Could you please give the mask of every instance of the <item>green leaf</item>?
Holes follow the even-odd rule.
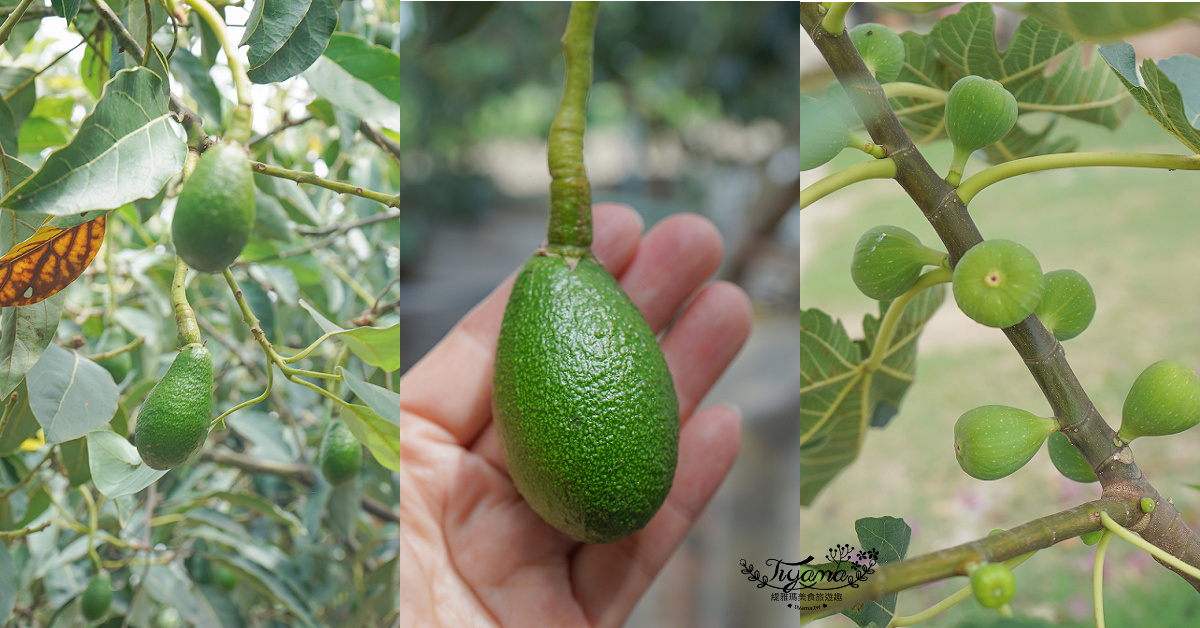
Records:
[[[63,466],[67,472],[70,486],[75,487],[88,482],[91,478],[86,442],[86,438],[78,438],[73,440],[62,443],[59,448]]]
[[[21,126],[36,105],[37,97],[34,81],[28,80],[36,74],[33,70],[21,67],[0,67],[0,93],[7,104],[11,108],[16,126]]]
[[[1200,3],[1175,2],[1095,3],[1032,2],[1024,4],[1022,10],[1029,15],[1049,25],[1064,31],[1077,40],[1111,42],[1133,34],[1156,29],[1183,17],[1200,15]]]
[[[70,138],[68,132],[61,126],[53,121],[43,117],[36,116],[28,119],[21,127],[18,141],[24,153],[36,153],[48,148],[52,148],[66,144]]]
[[[43,429],[47,444],[56,444],[76,439],[105,426],[116,412],[118,392],[111,376],[105,369],[76,353],[51,344],[28,373],[27,380],[31,407]]]
[[[91,432],[87,436],[90,468],[93,480],[98,490],[109,498],[113,498],[136,493],[165,475],[167,471],[152,469],[143,463],[136,449],[129,441],[113,432],[104,430]]]
[[[1200,130],[1196,129],[1195,114],[1200,111],[1200,94],[1196,94],[1195,74],[1198,63],[1195,57],[1176,57],[1163,61],[1167,68],[1160,68],[1152,59],[1143,60],[1141,75],[1146,85],[1141,85],[1135,68],[1136,58],[1133,47],[1125,41],[1099,47],[1099,52],[1128,91],[1150,116],[1194,153],[1200,153]],[[1184,103],[1184,94],[1173,79],[1178,78],[1185,84],[1189,83],[1189,76],[1192,84],[1188,86],[1189,105]],[[1175,77],[1168,74],[1167,69],[1171,70]]]
[[[80,63],[80,76],[85,87],[96,99],[100,98],[104,85],[110,78],[109,68],[105,60],[111,58],[113,37],[106,35],[99,37],[100,41],[86,47]],[[99,47],[99,55],[95,49]]]
[[[35,436],[40,427],[30,408],[27,390],[23,379],[15,391],[18,396],[18,400],[11,413],[9,420],[0,430],[0,457],[17,450],[25,440]]]
[[[134,200],[153,196],[182,169],[186,146],[170,125],[167,101],[162,92],[162,81],[150,69],[123,70],[106,85],[102,97],[70,143],[49,156],[39,171],[0,199],[0,205],[18,210],[60,215],[77,214],[92,210],[116,208]]]
[[[178,570],[166,565],[151,565],[146,568],[146,574],[143,582],[147,593],[154,599],[177,612],[181,620],[192,626],[221,626],[216,614],[196,585]]]
[[[210,554],[206,556],[212,563],[222,565],[234,572],[241,580],[269,599],[279,602],[294,616],[307,626],[315,626],[304,599],[293,591],[281,580],[261,566],[240,556],[224,554]]]
[[[19,129],[13,112],[9,105],[4,101],[0,99],[0,147],[6,155],[10,154],[14,155],[19,154]]]
[[[357,37],[339,33],[332,38],[324,56],[318,59],[304,74],[305,79],[317,94],[342,109],[362,119],[387,128],[398,129],[400,122],[400,57],[385,48],[371,44]]]
[[[206,119],[217,120],[222,120],[222,102],[220,94],[207,70],[198,58],[186,49],[181,47],[175,51],[170,61],[171,68],[179,80],[187,87],[188,91],[196,101],[201,113]]]
[[[6,625],[11,616],[19,590],[18,581],[19,572],[7,547],[7,543],[2,543],[0,547],[0,625]]]
[[[51,4],[54,10],[56,16],[65,19],[68,25],[73,22],[79,10],[80,0],[51,0]]]
[[[300,305],[307,310],[321,328],[327,333],[332,332],[349,347],[354,354],[365,362],[389,372],[398,370],[400,366],[400,328],[398,323],[386,328],[362,327],[346,330],[331,322],[301,299]]]
[[[293,0],[288,2],[258,2],[255,8],[258,14],[258,4],[262,5],[260,18],[248,30],[243,42],[249,47],[247,55],[249,66],[247,74],[251,81],[262,84],[282,81],[297,75],[312,65],[323,53],[337,24],[338,18],[337,9],[331,0]]]
[[[911,529],[903,519],[885,516],[877,518],[861,518],[854,523],[860,546],[864,551],[871,550],[877,552],[876,562],[880,565],[900,561],[906,556],[911,538]],[[869,602],[855,610],[846,610],[842,613],[860,625],[868,622],[873,622],[880,626],[889,625],[895,611],[898,594],[894,593],[883,598]]]
[[[227,501],[233,506],[247,509],[283,525],[291,527],[294,534],[306,535],[307,531],[296,516],[257,494],[219,490],[190,495],[187,501],[181,504],[169,507],[171,512],[185,512],[193,508],[204,506],[212,499],[217,499]]]
[[[368,406],[354,405],[343,408],[342,418],[358,440],[367,446],[378,461],[384,466],[395,471],[400,471],[399,394],[367,382],[340,366],[337,370],[347,385]]]
[[[242,410],[227,417],[226,422],[229,427],[254,445],[253,453],[258,458],[279,462],[296,462],[299,458],[295,443],[295,439],[278,420],[273,420],[264,413],[251,410]]]
[[[877,340],[880,318],[865,316],[863,325],[866,338],[856,343],[850,339],[840,321],[835,323],[829,315],[814,308],[801,312],[802,378],[800,428],[800,496],[802,505],[809,505],[826,485],[856,458],[866,431],[880,407],[899,408],[901,400],[912,380],[915,369],[916,340],[925,324],[944,300],[944,286],[936,286],[923,292],[911,301],[901,316],[895,334],[878,371],[869,373],[864,362]],[[881,303],[881,318],[886,311],[886,305]]]

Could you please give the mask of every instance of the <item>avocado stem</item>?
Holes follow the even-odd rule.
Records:
[[[171,286],[171,296],[174,309],[177,329],[177,340],[180,348],[191,344],[198,344],[202,342],[199,328],[194,313],[186,297],[185,282],[188,266],[180,257],[176,256],[176,265],[173,280]]]
[[[583,138],[586,121],[586,107],[593,74],[593,55],[597,2],[573,2],[562,42],[566,64],[563,97],[548,136],[548,164],[552,179],[550,187],[550,215],[548,227],[548,250],[568,256],[581,257],[589,252],[592,241],[591,191],[583,159]]]

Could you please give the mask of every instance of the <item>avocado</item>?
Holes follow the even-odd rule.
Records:
[[[644,527],[660,507],[671,487],[676,466],[679,434],[678,403],[670,371],[651,328],[622,288],[589,252],[574,258],[542,249],[528,260],[516,279],[503,318],[495,359],[493,415],[510,475],[531,508],[554,527],[577,540],[590,543],[612,543]]]
[[[171,469],[183,464],[197,452],[206,440],[212,416],[213,366],[210,353],[202,344],[192,343],[183,348],[162,378],[149,393],[138,416],[135,431],[135,444],[144,462],[154,469]]]
[[[210,273],[221,272],[237,258],[247,243],[255,223],[255,189],[251,167],[245,148],[236,143],[227,142],[213,145],[203,153],[194,171],[181,190],[172,221],[172,236],[178,255],[194,270]]]
[[[335,486],[343,485],[357,477],[362,465],[362,453],[360,444],[343,421],[335,420],[330,422],[324,435],[319,452],[319,465],[322,473],[328,482]]]
[[[112,589],[110,577],[107,573],[99,573],[90,580],[81,597],[80,609],[84,617],[89,620],[96,620],[103,616],[109,609],[112,599]]]

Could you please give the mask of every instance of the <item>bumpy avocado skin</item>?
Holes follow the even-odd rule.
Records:
[[[150,392],[138,416],[135,431],[135,444],[144,462],[150,467],[161,470],[175,468],[190,459],[201,447],[206,440],[212,415],[213,367],[210,352],[202,344],[191,344],[184,347],[162,378]]]
[[[244,148],[238,144],[230,142],[215,145],[206,150],[180,193],[172,222],[172,236],[177,252],[190,267],[200,272],[217,273],[228,267],[239,255],[247,243],[255,222],[255,188],[248,158]]]
[[[323,475],[331,485],[338,486],[348,483],[358,476],[362,466],[362,454],[361,445],[343,421],[331,421],[323,438],[319,453],[319,465]]]
[[[670,372],[654,334],[639,311],[610,274],[594,258],[584,257],[574,267],[566,258],[540,252],[529,260],[517,278],[501,326],[495,363],[493,414],[509,471],[519,492],[536,512],[551,525],[579,541],[594,543],[614,542],[644,527],[662,504],[672,484],[677,461],[679,430],[678,403]]]

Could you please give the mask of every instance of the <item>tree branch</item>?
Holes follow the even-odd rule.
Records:
[[[1137,514],[1124,524],[1155,545],[1192,565],[1200,566],[1200,538],[1182,520],[1177,510],[1158,494],[1134,462],[1130,448],[1114,446],[1115,431],[1103,419],[1075,376],[1061,345],[1033,314],[1018,324],[1002,330],[1022,358],[1050,404],[1065,436],[1078,448],[1096,472],[1103,488],[1102,498],[1123,502],[1151,496],[1159,506],[1152,514]],[[801,3],[801,22],[837,78],[875,143],[886,146],[897,167],[896,180],[916,203],[947,248],[952,266],[970,248],[983,239],[955,190],[935,171],[916,148],[890,107],[884,91],[865,66],[847,35],[833,35],[821,28],[822,11],[819,3]],[[1177,571],[1191,585],[1200,591],[1200,581]]]
[[[328,180],[307,172],[286,169],[251,160],[251,165],[255,172],[267,175],[294,181],[298,184],[310,184],[319,186],[339,193],[350,194],[373,200],[390,207],[399,208],[400,196],[391,196],[353,185],[336,181]]]

